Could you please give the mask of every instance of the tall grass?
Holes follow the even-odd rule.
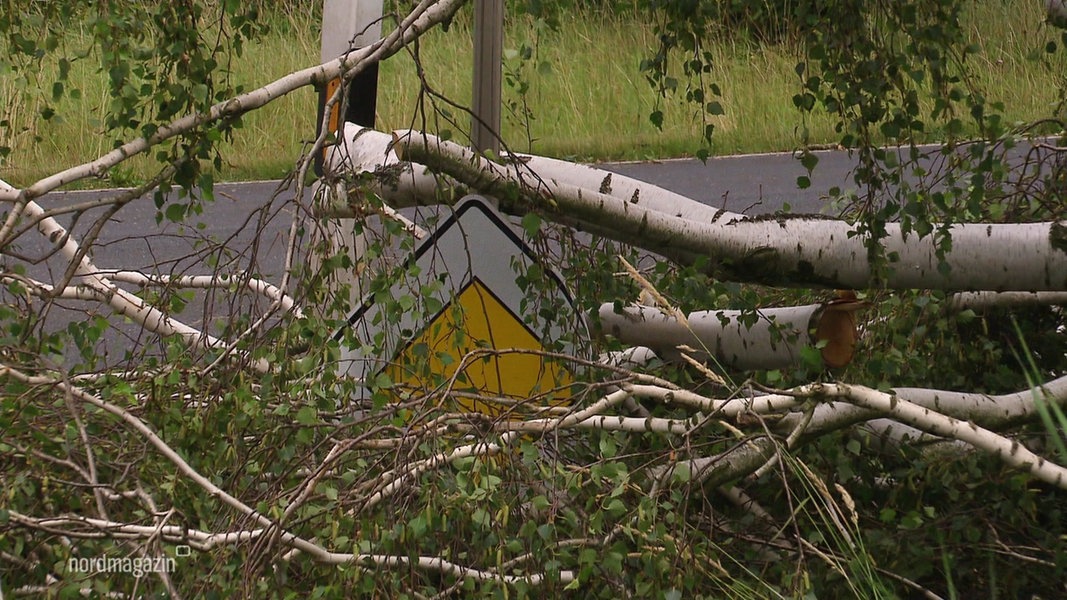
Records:
[[[699,114],[678,96],[660,101],[638,67],[657,45],[655,28],[629,13],[620,15],[600,10],[580,9],[579,15],[565,20],[558,31],[546,30],[530,19],[514,19],[507,25],[505,48],[516,49],[525,44],[534,48],[534,56],[524,65],[520,58],[505,60],[505,72],[521,70],[529,89],[524,95],[532,121],[505,114],[501,135],[508,146],[523,151],[588,160],[667,158],[692,154],[698,147],[703,124]],[[714,119],[716,128],[715,153],[726,154],[792,149],[797,146],[800,117],[791,103],[799,84],[791,51],[781,48],[761,48],[745,41],[725,40],[712,46],[715,64],[711,78],[722,86],[727,114]],[[436,32],[420,45],[419,56],[432,87],[463,105],[471,95],[471,30],[468,22],[460,18],[449,33]],[[418,90],[412,56],[392,58],[383,68],[382,93],[397,91],[381,114],[383,127],[411,125],[411,99]],[[652,125],[648,114],[659,105],[666,115],[662,131]],[[828,118],[814,123],[818,137],[830,140],[832,124]],[[504,106],[522,100],[513,87],[503,87]]]
[[[535,49],[531,60],[509,59],[505,69],[519,74],[529,88],[523,97],[505,85],[505,103],[524,104],[528,112],[505,116],[501,134],[508,146],[519,150],[584,160],[652,159],[690,155],[698,147],[702,121],[679,97],[661,101],[666,117],[662,132],[647,119],[658,99],[637,68],[656,43],[654,27],[631,12],[575,9],[556,32],[539,27],[531,18],[510,18],[504,46],[514,50],[525,44]],[[802,143],[800,131],[806,127],[811,144],[831,144],[838,139],[827,115],[800,116],[791,102],[801,83],[794,71],[798,52],[788,44],[766,46],[726,37],[711,47],[715,65],[710,77],[722,87],[725,115],[716,118],[714,154],[794,150]],[[975,82],[990,100],[1004,102],[1008,121],[1031,120],[1050,113],[1067,66],[1061,52],[1047,57],[1041,49],[1055,34],[1042,24],[1039,3],[1025,0],[974,2],[968,15],[969,32],[984,51],[970,63]],[[40,102],[34,94],[20,93],[9,75],[0,75],[0,97],[7,98],[4,117],[30,130],[6,141],[15,148],[0,170],[0,177],[18,185],[106,152],[114,141],[102,134],[100,107],[107,105],[103,76],[96,71],[92,57],[77,64],[72,76],[83,94],[79,101],[65,99],[56,106],[60,118],[46,123],[34,119]],[[468,105],[471,94],[471,33],[469,14],[461,14],[448,31],[431,31],[409,52],[393,57],[381,65],[378,128],[445,127],[461,140],[470,118],[438,99],[421,95],[416,63],[421,64],[430,88],[459,105]],[[271,178],[283,175],[315,131],[316,96],[306,88],[247,116],[234,141],[223,148],[225,179]],[[294,70],[319,62],[318,22],[312,13],[275,14],[273,32],[248,48],[233,73],[246,88],[257,87]],[[110,174],[118,183],[146,178],[153,165],[141,159]],[[50,90],[53,73],[46,66],[39,75],[43,90]],[[447,107],[455,122],[449,125],[432,107]]]

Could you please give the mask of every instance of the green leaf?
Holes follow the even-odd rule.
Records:
[[[318,414],[314,408],[309,406],[304,406],[297,411],[296,420],[299,424],[306,425],[315,425],[319,423]]]
[[[821,353],[818,349],[812,346],[805,346],[800,349],[800,355],[802,363],[806,366],[812,369],[819,370],[823,369],[823,363]]]
[[[531,212],[523,216],[521,222],[522,226],[528,237],[534,238],[540,230],[542,222],[541,217],[535,213]]]
[[[674,465],[671,475],[673,481],[680,483],[686,483],[691,480],[692,474],[689,464],[685,462],[679,462]]]
[[[601,437],[599,444],[599,448],[602,455],[606,458],[612,458],[616,455],[617,449],[615,441],[611,435],[605,435]]]
[[[801,154],[800,159],[801,165],[809,172],[813,171],[819,162],[819,157],[815,154],[811,152],[805,152]]]
[[[547,509],[550,505],[549,499],[543,495],[537,495],[531,499],[531,505],[535,510],[539,511],[543,511]]]
[[[374,378],[372,383],[372,387],[379,389],[384,389],[393,387],[393,382],[388,374],[384,372],[379,372]]]
[[[183,221],[186,213],[186,205],[178,203],[173,203],[168,205],[165,211],[165,216],[169,221],[178,223]]]
[[[861,445],[859,441],[854,439],[850,439],[846,444],[846,450],[850,453],[857,456],[861,454]]]
[[[652,124],[658,129],[662,130],[663,126],[663,121],[664,117],[663,112],[659,110],[656,110],[649,114],[649,119]]]

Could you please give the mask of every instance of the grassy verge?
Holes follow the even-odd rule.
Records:
[[[652,27],[635,17],[596,12],[565,19],[559,32],[540,30],[530,20],[514,18],[507,27],[506,48],[517,48],[524,42],[537,48],[532,60],[509,59],[505,70],[520,71],[529,88],[523,97],[505,85],[505,104],[525,102],[530,121],[522,113],[505,115],[502,135],[511,148],[585,160],[628,160],[686,156],[698,147],[701,120],[679,99],[665,101],[665,130],[659,131],[647,120],[657,98],[637,68],[656,40]],[[718,118],[714,154],[793,150],[801,144],[800,131],[806,126],[811,144],[830,144],[837,140],[830,117],[802,117],[791,104],[800,83],[794,71],[796,50],[787,46],[767,47],[726,39],[712,48],[716,65],[711,77],[723,87],[725,116]],[[1007,0],[995,3],[975,2],[969,16],[974,39],[985,52],[971,64],[977,83],[989,99],[1004,102],[1008,121],[1030,120],[1049,114],[1067,68],[1059,54],[1052,61],[1036,59],[1053,34],[1042,24],[1039,2]],[[7,142],[14,150],[0,171],[1,177],[17,185],[107,152],[112,141],[101,133],[99,107],[107,103],[101,75],[93,69],[91,59],[77,63],[74,75],[83,95],[79,102],[64,100],[56,107],[61,118],[48,123],[31,122],[37,106],[33,96],[18,94],[11,81],[0,75],[0,96],[11,98],[5,116],[28,130]],[[471,33],[465,14],[447,32],[433,31],[420,42],[417,53],[396,56],[382,65],[379,98],[379,128],[425,127],[421,113],[432,119],[432,98],[420,97],[415,58],[423,65],[429,85],[440,94],[464,106],[470,99]],[[233,180],[279,177],[287,171],[315,130],[315,94],[306,88],[246,117],[244,127],[223,152],[226,162],[223,178]],[[273,33],[248,49],[234,76],[247,87],[257,86],[319,60],[318,23],[311,17],[278,17]],[[143,179],[153,166],[146,161],[133,161],[114,171],[104,184],[122,184]],[[452,108],[457,124],[438,124],[460,137],[468,119]],[[39,74],[43,89],[51,89],[48,71]]]

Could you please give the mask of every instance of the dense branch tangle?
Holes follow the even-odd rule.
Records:
[[[361,68],[396,51],[453,13],[461,3],[425,1],[386,40],[336,61],[308,69],[174,123],[92,161],[18,190],[0,184],[0,197],[10,208],[0,236],[2,248],[33,228],[54,243],[69,265],[61,279],[43,282],[15,272],[0,275],[3,285],[45,300],[63,299],[104,304],[157,336],[178,336],[189,348],[214,350],[210,364],[72,376],[43,360],[19,363],[1,352],[0,381],[10,393],[3,409],[31,426],[6,444],[3,453],[39,479],[55,485],[54,468],[79,500],[55,507],[52,497],[28,510],[8,510],[1,534],[134,542],[138,553],[161,555],[182,542],[205,554],[233,549],[246,555],[260,585],[269,569],[300,571],[302,560],[369,571],[436,573],[447,578],[445,592],[474,580],[522,586],[585,584],[597,573],[567,549],[599,551],[627,537],[635,554],[674,548],[683,560],[706,569],[715,559],[686,547],[685,531],[722,525],[698,516],[678,530],[659,537],[637,525],[649,503],[677,503],[700,485],[722,491],[778,530],[784,527],[739,488],[790,462],[792,451],[857,423],[897,444],[921,439],[957,452],[963,446],[980,450],[1054,488],[1067,489],[1064,467],[1039,455],[1002,430],[1037,418],[1042,407],[1067,405],[1065,379],[1001,396],[919,389],[878,390],[846,383],[813,383],[781,390],[731,383],[701,364],[692,386],[572,357],[559,357],[596,374],[570,405],[544,398],[500,399],[452,388],[408,389],[391,382],[368,402],[349,402],[353,382],[337,380],[329,343],[312,325],[299,332],[315,342],[291,344],[269,360],[191,326],[118,284],[146,289],[171,286],[239,290],[267,299],[271,307],[248,330],[263,328],[273,313],[301,323],[312,315],[288,282],[298,224],[293,224],[283,284],[228,273],[154,275],[96,263],[40,199],[45,192],[106,170],[189,128],[256,108],[290,91]],[[511,213],[534,213],[690,264],[708,257],[708,270],[720,278],[797,286],[867,287],[975,290],[951,298],[956,310],[1011,303],[1062,304],[1067,285],[1067,236],[1064,223],[950,226],[951,250],[892,226],[880,243],[882,253],[895,259],[880,265],[852,224],[810,215],[752,218],[711,208],[655,187],[594,169],[536,156],[511,156],[496,162],[418,131],[385,134],[349,127],[330,157],[335,175],[374,175],[369,185],[323,185],[310,213],[349,216],[373,213],[401,222],[406,233],[419,237],[425,231],[393,209],[457,198],[466,190],[492,195]],[[795,545],[775,534],[758,541],[772,552],[815,553],[836,566],[848,560],[797,535]],[[466,394],[484,404],[506,404],[499,416],[453,412],[450,401]],[[528,530],[517,548],[500,540],[466,548],[467,537]],[[621,470],[615,443],[633,439],[632,471]],[[596,531],[556,538],[553,527],[566,522],[586,524]],[[239,366],[215,379],[228,356]],[[172,441],[201,440],[204,453]],[[384,207],[365,202],[372,193],[387,202]],[[689,327],[683,314],[670,327]]]
[[[419,416],[428,423],[387,439],[338,440],[301,486],[298,500],[306,499],[316,485],[334,478],[347,453],[357,447],[413,451],[419,439],[445,448],[422,459],[403,462],[358,485],[341,499],[354,515],[375,509],[384,502],[401,494],[417,493],[426,476],[467,459],[497,456],[521,434],[535,439],[572,430],[614,431],[665,436],[684,449],[698,440],[729,440],[715,432],[740,432],[754,418],[770,420],[765,433],[736,438],[737,446],[709,456],[686,452],[679,459],[660,456],[653,460],[645,478],[632,481],[653,497],[661,482],[690,481],[689,477],[677,478],[678,465],[685,464],[694,479],[716,488],[765,469],[785,448],[791,450],[824,434],[865,421],[886,417],[944,439],[958,440],[995,455],[1011,465],[1057,487],[1067,488],[1063,467],[1038,457],[1018,443],[988,428],[1033,417],[1037,400],[1028,391],[998,398],[924,390],[899,390],[892,394],[846,384],[815,384],[769,394],[747,389],[718,399],[652,377],[618,372],[611,391],[597,400],[571,407],[525,406],[498,419],[475,415],[449,414]],[[31,376],[9,367],[3,373],[30,385],[51,388],[102,409],[126,422],[203,491],[259,524],[259,529],[187,530],[182,539],[170,525],[145,526],[77,515],[15,515],[20,527],[63,531],[74,537],[87,526],[120,538],[146,539],[157,537],[173,542],[187,539],[205,551],[218,545],[266,544],[276,538],[290,560],[303,553],[323,563],[351,563],[389,567],[409,565],[468,578],[537,584],[543,582],[543,574],[514,575],[494,572],[491,567],[463,566],[439,556],[408,557],[338,551],[319,546],[285,529],[282,523],[261,513],[201,475],[130,412],[69,384],[60,377]],[[685,409],[685,414],[665,417],[635,416],[618,411],[625,402],[636,400]],[[160,280],[119,271],[100,271],[94,268],[86,272],[150,286]],[[1044,402],[1065,403],[1062,379],[1046,385]],[[276,288],[251,282],[249,286],[279,302],[286,301]],[[573,197],[608,202],[612,197],[579,190]],[[189,285],[218,285],[218,279],[186,279]],[[454,170],[449,174],[473,186],[477,181]],[[563,584],[575,575],[565,570],[553,575]],[[45,284],[32,284],[43,294],[52,292]],[[406,409],[386,406],[386,413]],[[88,298],[100,293],[89,287]]]
[[[705,257],[710,274],[735,281],[848,288],[979,290],[952,295],[946,305],[953,310],[987,310],[994,307],[1062,304],[1067,284],[1067,246],[1063,243],[1064,222],[1025,225],[959,224],[942,229],[952,245],[942,244],[935,234],[922,239],[891,223],[877,245],[890,260],[882,266],[872,254],[857,226],[820,216],[754,218],[709,208],[666,191],[607,172],[535,156],[513,155],[494,161],[422,132],[402,131],[388,136],[350,126],[333,158],[335,168],[343,171],[350,162],[356,172],[375,173],[379,177],[346,198],[325,197],[326,211],[342,217],[362,201],[359,194],[374,194],[395,207],[432,203],[453,196],[456,187],[493,196],[511,213],[535,212],[546,218],[652,251],[686,265]],[[783,455],[832,432],[860,425],[885,444],[938,443],[951,454],[969,448],[984,452],[1059,489],[1065,489],[1064,466],[1032,452],[1010,434],[999,433],[1021,422],[1036,420],[1043,405],[1064,405],[1062,378],[1037,388],[999,396],[920,389],[876,390],[852,384],[813,384],[769,394],[743,388],[730,390],[738,397],[717,399],[661,382],[648,384],[637,381],[617,384],[633,410],[635,401],[698,411],[680,415],[599,414],[570,419],[490,420],[494,432],[534,432],[543,427],[650,433],[676,440],[669,446],[689,449],[713,439],[728,440],[716,432],[735,431],[736,443],[710,456],[695,452],[680,461],[651,466],[649,480],[669,484],[694,480],[715,488],[766,473]],[[603,305],[601,317],[622,329],[633,315],[611,315],[611,305]],[[701,338],[680,315],[672,326],[683,333],[678,338]],[[486,426],[460,425],[462,431],[484,431]],[[760,357],[760,348],[748,347],[748,353]],[[753,419],[762,425],[752,432]],[[624,310],[647,311],[647,306]]]
[[[653,496],[660,482],[679,481],[673,476],[684,463],[694,479],[714,488],[745,477],[772,460],[784,438],[802,443],[858,422],[886,416],[948,439],[958,439],[999,456],[1002,460],[1058,487],[1067,487],[1064,468],[1040,459],[1019,445],[977,424],[992,426],[1026,417],[1033,408],[1022,401],[1028,392],[995,398],[922,390],[900,390],[891,394],[843,384],[818,384],[772,393],[749,392],[729,398],[715,398],[683,389],[648,375],[632,374],[611,384],[618,389],[575,407],[523,406],[498,419],[466,414],[419,415],[423,424],[404,433],[390,428],[369,429],[370,436],[337,440],[293,493],[323,484],[332,487],[354,466],[353,456],[385,456],[429,442],[453,447],[421,460],[403,462],[341,493],[339,501],[357,513],[375,509],[382,501],[411,494],[423,485],[433,486],[434,473],[464,459],[493,457],[514,445],[519,435],[552,438],[568,431],[593,429],[662,435],[677,440],[676,447],[683,448],[700,440],[737,432],[755,417],[773,419],[769,436],[738,440],[741,446],[716,456],[657,457],[644,478],[636,472],[630,482]],[[24,528],[63,533],[74,538],[112,537],[128,540],[162,539],[172,544],[187,543],[203,552],[224,545],[247,545],[278,535],[288,561],[303,553],[317,562],[385,567],[411,565],[463,577],[538,585],[543,575],[497,573],[491,568],[461,565],[441,557],[421,556],[416,559],[327,549],[279,527],[281,523],[261,513],[208,480],[162,440],[136,414],[58,378],[29,375],[6,366],[0,374],[32,386],[35,393],[67,395],[86,406],[98,407],[120,421],[206,494],[257,523],[259,528],[206,531],[162,523],[149,526],[75,514],[39,515],[11,514],[13,523]],[[682,408],[688,417],[628,417],[617,412],[629,398]],[[1067,384],[1059,380],[1045,387],[1044,401],[1067,405]],[[988,405],[990,410],[976,422],[957,418],[975,418],[975,405]],[[564,570],[553,576],[563,583],[573,580],[574,574]],[[459,441],[472,437],[486,439],[465,444]],[[379,449],[369,455],[359,449]],[[810,414],[810,401],[819,402]],[[111,492],[113,500],[125,495]]]

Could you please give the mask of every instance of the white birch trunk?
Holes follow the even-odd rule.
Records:
[[[825,365],[832,368],[843,367],[851,361],[857,339],[855,324],[852,314],[856,307],[843,308],[837,305],[814,304],[805,306],[761,309],[751,316],[736,310],[699,311],[688,314],[684,321],[651,307],[637,305],[624,308],[621,313],[615,313],[612,303],[605,303],[599,310],[599,316],[606,332],[625,343],[649,347],[666,360],[680,360],[679,345],[693,348],[698,352],[689,354],[700,361],[712,356],[723,365],[742,370],[773,369],[786,367],[799,363],[802,348],[815,346],[818,341],[825,340],[827,344],[819,351]]]
[[[713,274],[726,279],[780,285],[814,285],[851,289],[873,288],[1014,291],[1067,291],[1067,222],[1016,224],[958,224],[943,228],[951,237],[951,248],[939,258],[939,241],[933,236],[921,238],[895,223],[887,224],[885,237],[879,240],[880,252],[889,262],[870,257],[866,241],[856,226],[840,220],[809,215],[733,219],[729,213],[707,221],[677,217],[666,206],[646,207],[601,192],[554,181],[552,172],[534,175],[512,166],[493,163],[457,145],[421,133],[398,132],[397,156],[420,162],[482,192],[506,198],[520,194],[528,209],[541,210],[547,218],[579,225],[613,239],[686,262],[700,255],[709,258]]]
[[[685,196],[642,181],[586,165],[534,155],[519,154],[514,157],[514,163],[531,172],[550,179],[556,184],[563,184],[597,192],[620,199],[653,211],[669,214],[676,217],[700,221],[744,218],[744,215],[723,210],[695,201]]]
[[[1067,292],[961,292],[953,295],[950,300],[950,307],[956,310],[963,310],[970,309],[978,312],[982,312],[997,308],[1018,307],[1050,306],[1067,305]]]
[[[360,188],[360,192],[368,192],[377,196],[390,207],[397,209],[454,201],[463,196],[462,192],[451,192],[450,188],[458,184],[446,176],[433,173],[427,167],[413,163],[400,161],[392,148],[394,136],[350,123],[345,123],[340,141],[329,149],[325,166],[327,178],[352,173],[357,174],[370,173],[375,175],[369,183]],[[348,196],[342,197],[332,193],[320,201],[320,207],[326,215],[340,218],[361,216],[360,207],[366,203],[366,198],[352,196],[351,189]]]

